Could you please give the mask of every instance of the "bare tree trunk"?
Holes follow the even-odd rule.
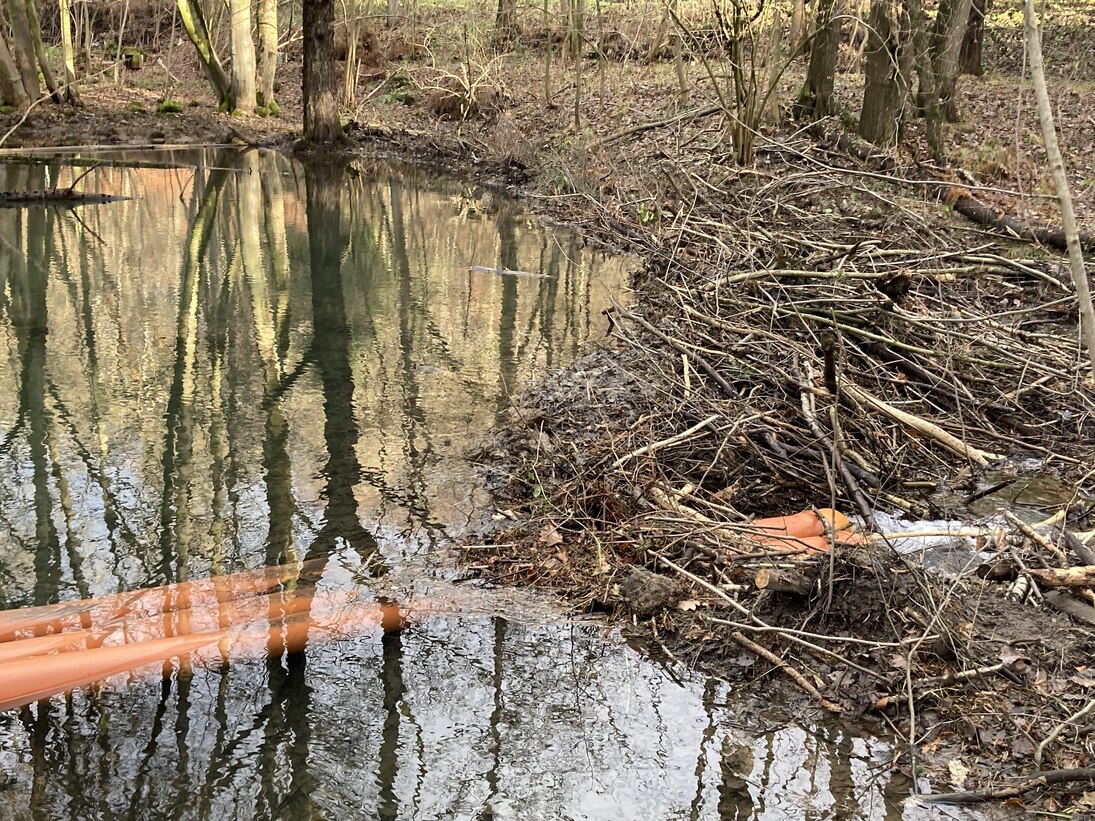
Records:
[[[676,8],[677,0],[669,0],[660,20],[655,34],[650,44],[647,54],[647,62],[652,62],[658,58],[666,47],[666,40],[672,13]]]
[[[119,24],[118,34],[116,40],[116,51],[113,69],[113,81],[116,86],[120,83],[120,69],[123,58],[123,44],[126,25],[129,13],[129,2],[126,0],[123,7],[123,12]]]
[[[566,25],[562,53],[567,54],[576,60],[580,59],[582,49],[584,22],[584,0],[561,0],[560,8],[564,15]]]
[[[176,0],[179,16],[188,37],[195,47],[202,68],[221,104],[226,107],[232,105],[232,84],[213,46],[203,12],[197,0]]]
[[[311,0],[304,4],[303,25],[303,41],[304,61],[302,81],[304,106],[303,135],[306,141],[323,144],[341,141],[343,134],[339,118],[334,53],[334,0]]]
[[[543,0],[543,6],[544,26],[547,40],[545,50],[544,84],[545,104],[549,107],[553,107],[551,92],[551,77],[552,59],[554,47],[552,29],[549,21],[548,0]]]
[[[518,32],[517,23],[517,5],[516,0],[498,0],[497,5],[494,36],[497,43],[504,45],[509,44],[514,39]]]
[[[1034,85],[1038,112],[1047,156],[1062,214],[1062,225],[1066,238],[1073,282],[1077,293],[1081,327],[1091,366],[1090,378],[1095,380],[1095,313],[1086,272],[1073,205],[1056,131],[1045,77],[1040,34],[1033,0],[1024,0],[1024,17],[1027,53]]]
[[[228,0],[231,17],[232,69],[232,93],[234,110],[245,114],[254,112],[256,100],[256,63],[255,48],[251,33],[251,0]]]
[[[771,123],[780,124],[780,109],[777,88],[782,68],[781,44],[782,40],[782,18],[778,8],[773,7],[772,15],[768,32],[768,39],[765,57],[767,64],[767,72],[765,80],[765,116]]]
[[[796,116],[824,117],[832,113],[832,100],[839,43],[839,0],[817,0],[816,34],[811,45],[809,66],[806,80],[800,92],[795,108]]]
[[[942,138],[942,124],[943,114],[940,106],[938,88],[932,60],[930,34],[926,17],[921,0],[908,0],[913,42],[914,60],[919,80],[918,104],[925,121],[927,139],[934,158],[941,163],[945,163],[945,151]]]
[[[684,39],[679,32],[674,32],[670,39],[674,56],[674,63],[678,84],[678,102],[681,107],[685,106],[689,99],[688,79],[685,58],[686,45]]]
[[[30,99],[23,84],[23,80],[15,61],[5,32],[0,29],[0,104],[16,106],[21,109],[30,103]]]
[[[570,0],[570,24],[568,28],[568,38],[570,38],[570,50],[574,65],[574,88],[573,121],[575,133],[580,133],[581,120],[580,107],[582,92],[582,40],[584,0]]]
[[[43,43],[39,18],[34,0],[25,0],[27,16],[34,49],[39,68],[46,85],[55,102],[60,102],[60,97],[58,90],[58,86],[51,70]]]
[[[793,0],[790,27],[790,35],[789,52],[792,56],[796,55],[803,44],[805,25],[806,27],[805,4],[804,0]]]
[[[258,93],[257,100],[259,104],[267,109],[270,114],[277,115],[278,109],[274,95],[274,87],[278,54],[277,0],[258,0],[258,36],[259,44]]]
[[[948,121],[955,122],[959,117],[955,95],[959,73],[959,61],[964,37],[970,16],[971,0],[945,0],[941,3],[936,22],[935,35],[935,55],[934,66],[940,101]]]
[[[849,47],[848,52],[842,63],[847,71],[859,73],[861,67],[863,54],[866,48],[868,39],[866,22],[863,13],[863,6],[860,0],[852,0],[848,10],[854,19],[848,42]]]
[[[984,32],[984,19],[988,0],[973,0],[968,22],[963,41],[960,62],[962,73],[977,76],[983,75],[982,56],[982,51]]]
[[[358,50],[360,42],[360,22],[355,2],[344,4],[345,13],[346,53],[344,62],[343,85],[343,95],[342,100],[344,106],[351,106],[356,104],[359,65]]]
[[[33,51],[32,38],[25,6],[21,0],[7,0],[6,4],[12,32],[12,36],[9,45],[22,80],[23,87],[31,100],[36,100],[40,95],[40,87],[38,79],[38,65]]]
[[[92,65],[92,44],[93,36],[92,13],[86,0],[79,3],[80,14],[79,19],[79,25],[77,29],[77,38],[80,43],[80,52],[81,62],[85,73],[89,73]]]
[[[869,42],[867,56],[866,82],[859,126],[859,135],[868,141],[883,147],[893,146],[897,141],[906,112],[908,98],[909,76],[913,51],[910,47],[911,34],[907,10],[902,0],[873,0],[869,21]]]
[[[79,104],[79,93],[76,75],[70,0],[58,0],[62,56],[65,75],[65,85],[63,91],[63,95],[66,101],[73,104]]]
[[[401,4],[399,0],[388,0],[387,7],[388,5],[387,25],[389,29],[394,28],[399,24],[402,18]]]

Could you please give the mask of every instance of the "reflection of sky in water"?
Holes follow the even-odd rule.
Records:
[[[602,311],[623,287],[628,262],[596,254],[568,235],[540,228],[509,205],[492,215],[477,214],[457,185],[424,181],[414,172],[366,168],[345,176],[303,167],[275,154],[214,155],[216,169],[98,168],[87,186],[136,198],[79,212],[15,208],[0,216],[0,606],[49,603],[331,554],[320,588],[377,587],[397,601],[426,602],[433,609],[401,634],[370,632],[300,654],[158,681],[113,679],[108,687],[0,715],[0,818],[433,818],[594,819],[837,818],[901,816],[885,774],[889,748],[833,730],[803,730],[773,707],[777,730],[745,725],[725,685],[700,679],[683,684],[588,624],[568,624],[540,600],[514,591],[484,591],[445,582],[426,570],[446,529],[462,525],[475,508],[474,475],[458,454],[505,411],[524,380],[566,363],[607,328]],[[40,167],[4,167],[4,188],[44,188],[48,179]],[[500,267],[544,276],[503,276],[473,267]]]

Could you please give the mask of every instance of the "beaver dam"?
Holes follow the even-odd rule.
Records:
[[[1095,550],[1091,467],[1095,462],[1095,392],[1077,332],[1076,296],[1060,256],[908,205],[893,184],[917,182],[915,168],[880,170],[824,139],[802,134],[769,142],[759,169],[707,168],[673,156],[673,141],[707,139],[698,126],[660,137],[660,177],[627,178],[671,209],[653,239],[618,221],[609,208],[588,207],[602,234],[645,255],[633,306],[612,308],[613,342],[533,390],[478,455],[500,499],[493,524],[465,554],[469,565],[494,578],[554,588],[585,612],[615,611],[666,658],[715,670],[764,692],[798,691],[803,710],[869,719],[903,740],[892,766],[947,803],[1026,801],[1063,810],[1090,788],[1092,747]],[[857,537],[828,551],[811,544],[758,544],[753,518],[804,513],[834,507],[855,520]],[[948,201],[968,194],[931,180],[924,184]]]
[[[447,549],[488,501],[462,454],[472,440],[509,418],[530,381],[568,365],[611,328],[607,315],[635,262],[589,249],[569,233],[546,229],[506,200],[489,201],[411,170],[359,162],[347,168],[301,165],[273,153],[194,151],[117,157],[86,175],[80,189],[125,198],[79,209],[40,201],[0,212],[0,630],[0,816],[7,818],[644,818],[931,817],[931,810],[903,804],[913,782],[893,766],[901,751],[891,732],[819,713],[803,720],[793,699],[771,698],[632,649],[600,621],[569,618],[543,597],[475,586],[456,569]],[[47,161],[2,168],[5,191],[62,191],[88,164]]]

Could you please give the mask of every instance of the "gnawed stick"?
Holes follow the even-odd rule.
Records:
[[[704,429],[722,417],[717,414],[710,416],[686,430],[667,438],[639,448],[621,457],[613,464],[613,468],[618,468],[632,458],[649,453],[652,453],[662,448],[682,442],[688,438]],[[683,360],[687,363],[687,357]]]
[[[794,570],[762,567],[758,570],[754,579],[754,584],[758,589],[798,595],[809,595],[814,586],[814,580],[807,575]]]
[[[934,440],[954,453],[970,460],[983,467],[994,461],[1004,458],[1002,455],[989,452],[970,446],[932,422],[899,409],[855,385],[845,384],[841,386],[845,395],[863,404],[868,405],[899,422]]]
[[[747,638],[739,631],[735,631],[730,635],[739,645],[771,663],[792,680],[802,690],[816,699],[827,710],[834,713],[844,712],[840,706],[829,700],[796,669],[770,651]]]
[[[1004,511],[1005,518],[1012,524],[1019,528],[1021,532],[1033,541],[1054,555],[1058,560],[1067,565],[1068,561],[1067,556],[1045,536],[1039,533],[1035,526],[1030,525],[1018,518],[1015,514],[1010,511]]]
[[[914,689],[919,690],[947,686],[958,683],[978,679],[1001,672],[1006,667],[1002,662],[992,665],[949,673],[946,675],[914,680]]]
[[[1031,576],[1040,583],[1049,587],[1060,588],[1084,588],[1095,587],[1095,566],[1080,566],[1076,567],[1031,569],[1027,570]]]

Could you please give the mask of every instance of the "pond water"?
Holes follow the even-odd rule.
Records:
[[[629,261],[589,250],[569,234],[539,225],[509,202],[487,210],[459,186],[404,168],[361,163],[350,169],[300,165],[277,154],[197,151],[132,157],[140,166],[107,165],[91,170],[81,186],[130,199],[84,208],[25,208],[0,211],[0,609],[46,604],[277,565],[310,563],[325,590],[366,588],[396,601],[432,603],[400,632],[369,629],[295,653],[208,667],[171,666],[164,676],[121,677],[0,714],[0,819],[176,819],[646,819],[925,818],[930,812],[901,804],[909,785],[890,776],[891,745],[838,724],[803,725],[778,706],[745,715],[724,682],[662,668],[592,622],[570,621],[539,597],[460,584],[443,549],[483,501],[462,449],[496,420],[527,380],[567,363],[608,328],[601,312],[624,290]],[[66,186],[80,169],[45,163],[0,168],[0,190]]]

